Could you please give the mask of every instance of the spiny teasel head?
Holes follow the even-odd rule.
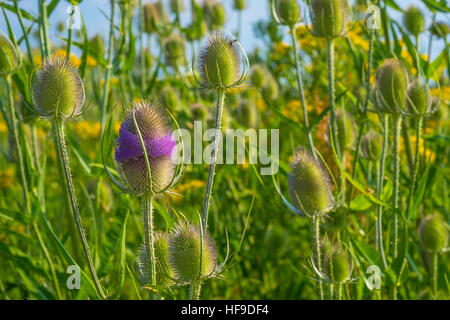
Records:
[[[254,103],[253,102],[247,99],[243,99],[245,100],[240,101],[238,106],[236,110],[236,118],[239,123],[243,126],[247,128],[257,128],[258,126],[258,111]]]
[[[274,0],[273,6],[275,5],[276,14],[276,18],[280,23],[285,25],[292,26],[301,21],[301,11],[299,3],[295,0]]]
[[[331,282],[338,283],[342,283],[347,281],[351,278],[352,267],[349,255],[344,251],[344,249],[336,245],[337,246],[330,247],[325,251],[324,268],[324,272],[326,276]]]
[[[235,39],[223,32],[216,31],[209,35],[208,39],[203,44],[198,60],[197,67],[200,74],[200,83],[204,88],[215,89],[227,89],[238,85],[242,83],[246,74],[246,65],[242,71],[241,68],[243,59],[242,54],[245,54]]]
[[[246,7],[246,1],[244,0],[234,0],[234,4],[233,6],[235,10],[241,11],[245,9]]]
[[[334,206],[335,202],[332,194],[328,175],[321,164],[317,162],[311,154],[307,151],[305,147],[299,147],[294,154],[293,160],[290,165],[292,170],[288,175],[289,189],[294,206],[308,216],[321,215],[328,213]]]
[[[13,74],[19,66],[20,62],[20,54],[18,50],[12,42],[2,33],[0,33],[0,77],[2,77]]]
[[[406,100],[406,113],[411,116],[415,117],[419,117],[424,116],[432,111],[432,99],[430,91],[428,84],[422,84],[419,78],[410,83],[407,91]]]
[[[406,29],[411,35],[416,36],[417,36],[424,31],[424,18],[422,13],[421,10],[414,6],[409,6],[405,11],[404,13],[403,20],[404,25]]]
[[[311,0],[310,7],[310,12],[313,34],[318,37],[328,38],[329,39],[341,36],[345,34],[347,27],[349,12],[348,4],[346,0]]]
[[[173,282],[173,278],[174,276],[173,271],[170,267],[169,262],[169,251],[168,234],[164,232],[159,231],[154,234],[154,247],[156,270],[156,285],[164,287],[165,286],[170,286]],[[150,258],[146,251],[145,246],[142,246],[139,253],[139,261],[138,265],[139,271],[139,278],[140,282],[144,285],[149,284],[151,280],[151,263]]]
[[[170,8],[172,13],[177,15],[181,15],[179,14],[184,11],[184,9],[183,0],[171,0],[170,3]]]
[[[323,227],[327,230],[334,231],[338,231],[343,229],[346,228],[347,224],[347,220],[348,210],[349,209],[344,206],[339,206],[337,209],[330,212],[324,216],[324,218]]]
[[[170,66],[174,68],[180,67],[184,64],[185,60],[185,40],[178,34],[174,34],[164,40],[164,52],[165,62]]]
[[[450,28],[448,24],[444,22],[436,22],[431,25],[430,30],[432,34],[432,35],[436,36],[440,38],[446,38],[446,37],[450,32]]]
[[[226,12],[224,6],[219,2],[215,0],[208,0],[204,2],[203,9],[204,15],[210,30],[217,30],[221,28],[225,24],[226,20]]]
[[[338,134],[339,146],[341,150],[345,150],[352,147],[356,137],[356,124],[351,114],[343,109],[337,111],[336,114],[337,132]]]
[[[425,217],[421,222],[419,228],[420,243],[425,250],[431,252],[438,252],[443,250],[447,246],[448,238],[448,227],[445,222],[441,219],[439,215],[436,214]]]
[[[378,133],[370,129],[362,138],[361,143],[361,156],[365,159],[372,161],[379,161],[381,157],[382,151],[382,136]]]
[[[408,74],[403,64],[398,59],[388,59],[379,67],[376,73],[375,89],[374,92],[376,98],[378,111],[382,113],[386,113],[397,114],[404,110],[406,101],[406,93],[408,86]]]
[[[200,278],[211,276],[216,267],[217,261],[217,255],[214,242],[208,234],[203,235],[203,245],[202,245],[200,229],[188,223],[179,223],[171,232],[169,236],[169,263],[175,275],[175,278],[182,282],[191,282]],[[202,264],[200,275],[200,263]]]
[[[81,114],[83,105],[85,98],[85,92],[83,83],[77,69],[75,68],[65,54],[57,53],[46,59],[43,63],[40,70],[38,70],[34,79],[32,89],[32,96],[34,104],[39,114],[44,117],[68,118],[77,116]]]
[[[115,158],[120,168],[123,178],[128,186],[134,193],[139,194],[150,191],[154,193],[158,193],[170,186],[174,173],[174,164],[171,158],[171,155],[176,143],[172,136],[172,130],[167,116],[165,110],[154,103],[149,103],[145,101],[138,101],[133,103],[129,111],[126,113],[125,118],[121,126],[115,148]],[[136,126],[134,122],[134,117],[144,142],[148,158],[150,169],[152,190],[148,190],[150,186],[148,176],[147,166],[144,153]]]
[[[271,101],[273,101],[277,99],[279,94],[279,87],[277,82],[273,75],[271,73],[267,73],[265,81],[261,91],[263,96],[270,100]]]
[[[262,88],[265,82],[267,71],[263,65],[259,64],[255,64],[252,68],[250,73],[250,77],[251,83],[254,87],[259,89]]]

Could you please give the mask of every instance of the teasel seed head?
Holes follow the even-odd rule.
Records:
[[[447,224],[441,219],[439,215],[436,214],[425,217],[421,222],[419,228],[420,243],[425,250],[431,252],[438,252],[443,250],[447,246],[448,238]]]
[[[406,102],[406,113],[411,116],[420,117],[432,112],[432,99],[430,91],[428,84],[422,84],[418,78],[410,83],[407,91]]]
[[[171,231],[169,238],[169,263],[174,272],[175,278],[182,282],[191,282],[210,275],[213,273],[216,267],[216,261],[217,257],[215,245],[213,241],[208,234],[203,235],[203,244],[202,246],[201,236],[199,228],[195,227],[188,223],[180,223]],[[200,275],[200,261],[202,261],[202,269]]]
[[[431,25],[430,30],[432,34],[432,35],[436,36],[440,38],[446,38],[446,37],[450,32],[450,28],[448,24],[444,22],[436,22]]]
[[[12,74],[16,71],[20,64],[20,52],[8,38],[7,36],[0,32],[0,77],[4,77]]]
[[[170,286],[173,282],[173,278],[174,276],[173,271],[170,267],[169,262],[169,251],[168,234],[164,232],[159,231],[155,233],[154,240],[154,247],[156,270],[156,285],[164,287],[165,286]],[[146,251],[145,246],[142,246],[140,250],[139,259],[139,272],[140,280],[143,285],[150,283],[151,268],[150,267],[151,263],[150,258]]]
[[[226,20],[226,13],[225,9],[221,3],[214,0],[215,1],[207,0],[209,1],[205,1],[203,10],[205,15],[206,20],[210,29],[213,30],[217,30],[221,28],[225,24]]]
[[[252,67],[250,77],[251,82],[254,87],[259,89],[262,88],[265,82],[265,79],[267,71],[261,64],[257,64]]]
[[[55,117],[64,119],[79,116],[82,112],[82,108],[85,98],[85,92],[83,83],[77,69],[73,66],[69,59],[64,55],[59,53],[53,55],[45,60],[42,65],[40,70],[38,70],[34,79],[32,89],[32,96],[34,104],[38,112],[41,116],[51,118]]]
[[[416,36],[417,36],[424,31],[424,18],[422,12],[417,7],[413,6],[409,6],[404,13],[403,19],[404,25],[407,30],[411,35]]]
[[[170,66],[174,68],[181,66],[185,63],[185,41],[181,36],[177,34],[173,34],[165,40],[164,45],[164,55],[166,63]]]
[[[382,149],[382,136],[378,133],[372,130],[368,131],[362,138],[361,143],[361,156],[366,159],[370,161],[379,161],[381,157]]]
[[[406,93],[408,86],[408,74],[402,63],[398,60],[394,59],[388,59],[379,67],[376,73],[375,94],[377,103],[376,106],[381,113],[399,114],[401,110],[404,110],[406,101]]]
[[[277,17],[280,23],[284,25],[292,26],[301,21],[301,11],[300,6],[296,0],[273,0],[276,1],[276,11]]]
[[[342,150],[350,149],[353,145],[356,137],[356,124],[351,114],[344,110],[339,110],[336,114],[337,129],[338,135],[339,145]]]
[[[157,193],[161,192],[169,186],[173,178],[175,166],[171,158],[171,154],[176,144],[172,136],[172,129],[170,125],[165,110],[153,103],[149,103],[145,101],[137,101],[132,104],[131,108],[127,113],[119,131],[119,136],[116,142],[115,153],[115,159],[122,173],[123,178],[133,193],[140,194],[149,191],[150,186],[149,182],[146,162],[144,153],[134,121],[133,114],[145,145],[150,167],[152,192]]]
[[[244,0],[234,0],[234,9],[240,11],[244,10],[246,7],[246,1]]]
[[[323,227],[327,230],[333,231],[337,231],[345,229],[347,225],[347,218],[348,210],[345,206],[340,206],[340,207],[324,216],[324,218]]]
[[[335,202],[331,190],[328,173],[324,170],[322,165],[316,161],[312,155],[307,151],[305,147],[300,147],[296,150],[291,166],[292,171],[288,174],[289,189],[294,206],[308,216],[321,215],[328,213],[334,206]]]
[[[311,0],[310,7],[310,12],[313,34],[318,37],[328,38],[329,39],[341,36],[345,34],[347,27],[349,11],[347,0]]]
[[[246,99],[243,99],[239,104],[237,109],[236,110],[236,118],[239,123],[243,126],[247,128],[257,128],[258,126],[258,111],[256,107],[250,100]]]
[[[333,282],[338,283],[342,283],[348,281],[351,275],[352,269],[351,263],[350,259],[348,255],[343,249],[338,246],[334,246],[325,251],[324,269],[325,275]]]
[[[268,73],[268,75],[262,88],[262,92],[263,96],[264,96],[271,101],[273,101],[277,99],[279,94],[279,87],[277,82],[273,76],[272,74]]]
[[[238,43],[236,39],[233,39],[228,35],[223,32],[216,31],[211,34],[203,44],[198,60],[198,70],[200,74],[200,85],[205,88],[212,89],[225,89],[237,86],[242,83],[246,75],[247,69],[247,64],[241,69],[243,59],[242,54],[245,54]]]

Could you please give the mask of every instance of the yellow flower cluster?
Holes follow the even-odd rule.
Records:
[[[101,126],[99,122],[89,121],[81,121],[76,123],[75,123],[74,127],[75,131],[79,137],[84,140],[93,139],[98,139],[100,136],[100,132]]]
[[[188,183],[178,185],[173,191],[172,197],[175,202],[177,202],[181,201],[181,196],[185,191],[189,191],[192,192],[192,190],[205,187],[206,183],[202,180],[195,179],[187,182]]]
[[[4,189],[12,187],[14,183],[14,169],[11,167],[8,168],[0,171],[0,189]]]

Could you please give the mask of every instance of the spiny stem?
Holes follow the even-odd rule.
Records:
[[[202,285],[202,280],[200,279],[192,281],[192,282],[190,286],[189,293],[189,300],[199,300],[200,296],[201,289]]]
[[[338,283],[337,286],[337,295],[336,299],[338,300],[342,300],[343,296],[343,285],[342,283]]]
[[[400,169],[399,146],[399,141],[401,126],[402,117],[399,115],[395,115],[393,121],[394,138],[393,145],[393,199],[393,205],[394,209],[399,209],[399,181]],[[393,257],[396,258],[398,254],[398,228],[399,230],[398,221],[398,213],[394,211],[393,218],[394,237],[393,242]]]
[[[152,286],[156,285],[156,265],[154,245],[154,237],[153,214],[153,194],[149,191],[144,193],[142,197],[142,207],[144,222],[144,244],[146,249],[148,261],[145,262],[150,264],[150,279]]]
[[[300,64],[298,50],[298,45],[295,30],[293,26],[290,29],[290,30],[294,51],[295,63],[296,67],[297,83],[303,110],[304,127],[307,134],[308,143],[312,154],[316,159],[316,155],[309,124],[307,110],[304,91],[303,84],[302,76],[300,68]]]
[[[64,133],[64,127],[63,120],[58,118],[54,118],[53,123],[56,137],[58,157],[63,172],[65,192],[75,222],[83,248],[84,253],[91,275],[94,280],[95,286],[100,297],[104,299],[106,298],[97,276],[90,252],[86,236],[82,224],[73,184],[69,160]]]
[[[147,68],[144,53],[145,49],[143,37],[144,29],[144,25],[145,21],[144,20],[143,7],[142,0],[139,0],[139,11],[140,17],[139,15],[140,20],[139,27],[139,40],[141,48],[140,62],[141,66],[141,90],[143,94],[145,91],[145,85],[147,82],[146,78],[147,74],[146,69]]]
[[[108,103],[109,85],[111,75],[113,66],[112,65],[113,56],[114,42],[114,33],[115,11],[115,0],[111,0],[111,8],[110,25],[109,42],[108,55],[107,59],[108,63],[106,68],[104,82],[103,94],[101,102],[100,115],[101,113],[101,127],[103,132],[105,117],[106,111],[106,107]]]
[[[43,45],[43,50],[45,58],[50,56],[50,47],[48,30],[48,26],[47,5],[45,1],[45,0],[38,0],[39,4],[41,19],[40,23],[41,23],[43,43],[40,44]]]
[[[210,199],[212,191],[215,169],[217,158],[217,154],[219,146],[219,142],[221,126],[221,122],[224,102],[225,96],[225,90],[219,89],[217,93],[217,103],[215,117],[215,131],[213,143],[213,147],[211,151],[211,155],[210,162],[208,178],[206,188],[205,196],[203,206],[202,219],[202,223],[203,233],[206,233],[207,227],[208,215],[210,203]]]
[[[23,37],[24,37],[27,50],[28,58],[30,60],[30,64],[32,65],[34,64],[33,59],[31,47],[29,41],[28,34],[25,27],[21,10],[20,10],[18,5],[18,1],[14,1],[14,7],[23,33]]]
[[[436,299],[437,299],[438,293],[438,252],[433,252],[432,255],[432,289]]]
[[[388,115],[383,115],[383,128],[384,126],[383,135],[383,140],[382,153],[380,161],[379,170],[377,189],[377,197],[379,198],[381,194],[383,189],[385,164],[388,145],[389,129],[389,120]],[[380,252],[382,259],[384,267],[385,268],[387,267],[387,263],[384,251],[383,241],[382,218],[383,208],[381,205],[377,205],[377,232],[378,248]]]
[[[315,253],[315,263],[318,270],[318,271],[322,273],[322,263],[321,256],[320,235],[320,219],[316,214],[313,218],[313,238]],[[324,296],[323,283],[319,279],[318,284],[318,288],[320,300],[324,300]]]
[[[72,27],[73,19],[75,11],[75,6],[72,6],[71,9],[68,31],[68,40],[67,44],[66,55],[67,59],[70,59],[71,50],[72,40],[72,36],[73,32]]]

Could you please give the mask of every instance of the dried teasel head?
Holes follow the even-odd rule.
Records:
[[[54,118],[52,117],[67,119],[65,118],[75,117],[81,114],[85,98],[85,92],[83,83],[77,69],[73,66],[69,59],[63,54],[57,53],[46,59],[43,63],[41,67],[37,72],[33,81],[32,92],[33,102],[39,114],[44,117]]]
[[[419,232],[420,242],[422,246],[426,251],[433,252],[438,252],[443,250],[447,246],[448,238],[448,233],[447,229],[448,227],[438,214],[425,217],[421,222],[419,228]]]
[[[398,114],[405,108],[406,100],[406,93],[408,86],[408,74],[403,64],[398,59],[388,59],[379,67],[376,73],[375,94],[377,103],[376,104],[378,111],[382,113]]]
[[[179,281],[188,283],[212,275],[215,270],[217,261],[217,255],[215,245],[211,237],[207,234],[201,235],[200,229],[188,223],[179,223],[171,232],[169,238],[169,262],[175,276]]]
[[[315,36],[329,39],[342,36],[346,33],[349,13],[349,7],[346,0],[311,0],[310,5],[310,16],[312,24],[312,31]]]
[[[309,216],[322,215],[328,213],[334,206],[335,202],[331,190],[328,173],[324,169],[322,165],[316,161],[312,155],[307,151],[305,147],[299,147],[295,152],[293,160],[290,165],[292,170],[288,175],[289,189],[294,206]]]
[[[405,11],[404,13],[403,20],[404,25],[407,31],[412,35],[417,37],[418,35],[424,31],[424,18],[423,14],[420,9],[414,6],[409,6]]]
[[[197,66],[200,77],[198,81],[193,65],[193,72],[196,79],[200,86],[206,89],[226,89],[238,86],[243,83],[248,71],[248,60],[245,52],[238,41],[222,31],[216,31],[209,35],[208,39],[204,42],[198,59]]]
[[[16,71],[20,64],[20,54],[18,50],[13,43],[9,40],[7,36],[0,32],[0,77],[4,77],[12,74]]]
[[[293,26],[301,21],[301,11],[299,3],[295,0],[274,0],[272,3],[272,13],[274,17],[277,22],[284,25]]]
[[[141,194],[147,192],[160,193],[169,187],[173,179],[175,166],[171,158],[172,151],[174,150],[176,143],[172,135],[172,130],[165,110],[153,103],[149,103],[145,101],[138,101],[133,103],[130,110],[127,113],[121,126],[115,148],[115,158],[122,174],[123,179],[126,183],[131,191],[137,194]],[[135,120],[139,129],[141,135],[144,142],[150,168],[151,190],[150,189],[149,176],[144,151],[141,144],[139,134],[136,128]]]

